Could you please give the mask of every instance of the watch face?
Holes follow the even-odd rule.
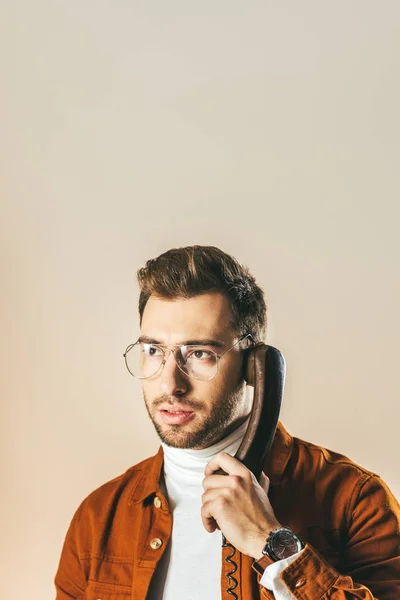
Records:
[[[278,560],[282,559],[287,558],[298,552],[302,549],[302,545],[299,539],[290,530],[282,529],[276,532],[273,537],[271,541],[271,548],[273,552],[276,556]]]

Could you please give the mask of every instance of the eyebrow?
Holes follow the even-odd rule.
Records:
[[[187,340],[180,342],[176,344],[171,344],[171,346],[198,345],[205,346],[209,346],[219,348],[225,347],[226,343],[220,340],[210,339],[201,339]],[[162,341],[152,338],[148,336],[139,336],[138,342],[150,344],[161,345],[165,345]]]

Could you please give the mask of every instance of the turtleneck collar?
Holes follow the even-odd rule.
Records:
[[[159,483],[162,476],[164,452],[161,445],[156,455],[144,461],[131,470],[126,471],[130,474],[132,470],[141,472],[131,485],[129,493],[129,504],[141,502],[159,492]],[[278,485],[285,469],[292,457],[294,442],[293,438],[279,421],[275,435],[273,444],[264,467],[264,471],[271,481],[271,485]]]
[[[204,477],[204,471],[205,467],[212,457],[221,452],[226,452],[233,456],[237,451],[242,441],[248,424],[249,418],[226,437],[209,447],[201,450],[174,448],[162,443],[162,447],[164,452],[164,472],[167,477],[173,472],[179,471],[184,472],[192,478]]]

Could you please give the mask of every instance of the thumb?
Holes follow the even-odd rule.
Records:
[[[262,471],[259,480],[259,484],[265,492],[267,495],[268,493],[269,488],[270,484],[270,481],[268,477],[263,473]]]

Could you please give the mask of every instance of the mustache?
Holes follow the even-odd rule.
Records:
[[[198,409],[202,408],[202,403],[194,399],[190,399],[182,398],[175,396],[162,395],[155,398],[152,403],[153,407],[156,407],[162,404],[169,404],[171,405],[176,404],[184,406],[188,408]]]

